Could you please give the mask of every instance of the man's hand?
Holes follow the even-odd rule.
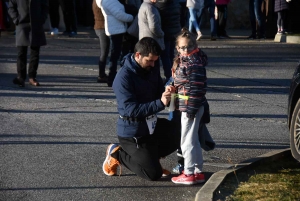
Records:
[[[165,91],[162,95],[161,100],[164,105],[167,106],[171,99],[171,94],[175,92],[175,87],[173,86],[166,86],[165,89]]]

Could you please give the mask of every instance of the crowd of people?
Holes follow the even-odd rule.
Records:
[[[207,79],[206,75],[207,55],[198,47],[197,43],[202,37],[200,22],[205,9],[209,11],[210,31],[210,38],[213,42],[217,38],[229,38],[226,31],[227,11],[227,5],[231,0],[189,0],[185,1],[173,0],[93,0],[92,7],[95,22],[94,26],[95,32],[99,39],[99,74],[97,82],[106,84],[113,89],[116,96],[118,113],[117,128],[118,144],[110,144],[107,149],[106,156],[103,166],[103,172],[109,176],[116,175],[118,166],[124,166],[140,177],[149,180],[158,180],[163,176],[167,176],[171,173],[161,166],[160,160],[177,150],[178,156],[178,165],[172,170],[178,174],[170,180],[177,184],[194,184],[204,182],[202,150],[213,150],[215,145],[205,125],[209,122],[209,105],[206,99]],[[59,18],[58,6],[62,8],[65,26],[63,34],[73,38],[77,33],[77,24],[74,0],[9,0],[7,8],[8,13],[16,27],[16,44],[18,52],[17,65],[17,76],[13,80],[14,84],[24,87],[27,74],[27,51],[29,46],[31,51],[28,72],[29,84],[35,86],[41,85],[36,79],[39,62],[40,47],[47,44],[43,26],[49,14],[52,28],[50,33],[55,36],[58,32]],[[264,22],[260,7],[263,0],[249,0],[249,7],[252,30],[249,39],[264,38]],[[283,34],[286,30],[285,22],[288,5],[286,0],[275,0],[275,10],[278,14],[278,33]],[[176,109],[170,112],[169,119],[160,118],[156,115],[170,105]],[[161,79],[160,70],[160,59],[162,63],[165,79]],[[108,76],[105,72],[108,54],[110,63]],[[136,30],[137,35],[127,31],[129,27]],[[120,64],[121,68],[117,72],[118,60],[122,57]],[[2,5],[0,11],[4,10]]]

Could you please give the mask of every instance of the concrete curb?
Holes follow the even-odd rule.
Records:
[[[222,170],[213,174],[210,178],[197,193],[195,199],[195,201],[213,201],[215,192],[220,185],[224,182],[227,177],[235,172],[240,172],[245,170],[254,166],[261,165],[271,161],[277,160],[286,156],[291,155],[291,151],[290,148],[286,149],[273,151],[245,161],[239,164],[237,164],[225,170]]]
[[[276,42],[291,43],[300,44],[300,36],[298,35],[282,35],[276,34],[275,38],[274,39],[275,43]]]

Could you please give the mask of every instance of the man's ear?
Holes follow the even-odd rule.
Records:
[[[138,59],[140,59],[141,55],[139,52],[136,52],[135,54],[135,58]]]

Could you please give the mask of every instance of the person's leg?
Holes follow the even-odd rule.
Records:
[[[18,77],[23,79],[24,81],[26,78],[27,72],[26,68],[27,64],[27,53],[28,47],[26,46],[19,46],[17,47],[18,51],[17,66],[17,71]]]
[[[249,15],[251,26],[252,32],[250,36],[247,38],[252,39],[252,38],[255,39],[256,37],[256,21],[254,7],[254,1],[256,0],[249,0]]]
[[[125,138],[119,137],[119,141],[122,149],[120,150],[116,160],[119,160],[120,164],[124,166],[141,178],[152,181],[161,178],[162,174],[162,170],[161,166],[159,162],[159,156],[157,144],[155,143],[154,139],[149,136],[145,137],[137,138]]]
[[[287,14],[287,9],[283,10],[282,11],[282,20],[281,24],[282,30],[285,34],[286,31],[286,26],[287,16],[288,12]]]
[[[102,78],[106,78],[105,81],[106,83],[107,79],[107,75],[105,73],[106,61],[108,56],[110,45],[110,39],[105,33],[105,29],[98,29],[100,30],[95,30],[95,32],[99,39],[100,45],[100,55],[98,65],[99,63],[99,77]]]
[[[200,121],[204,111],[204,107],[202,105],[198,111],[194,119],[187,118],[186,116],[187,112],[182,112],[181,119],[182,128],[181,129],[181,146],[182,152],[184,159],[184,172],[187,176],[188,175],[194,174],[195,169],[195,165],[198,169],[202,170],[203,162],[202,150],[200,144],[198,134],[199,127]]]
[[[168,155],[172,153],[179,147],[180,143],[180,133],[177,128],[178,124],[177,125],[165,119],[158,118],[155,130],[152,135],[147,135],[142,137],[130,138],[126,138],[118,137],[122,148],[119,152],[117,157],[120,163],[136,174],[140,177],[149,180],[158,180],[162,175],[162,168],[159,159]]]
[[[181,6],[180,11],[181,14],[180,15],[180,23],[182,28],[186,26],[187,11],[186,2],[180,2],[180,8]]]
[[[60,18],[59,13],[59,4],[58,0],[50,0],[49,3],[49,15],[52,29],[53,28],[58,28],[59,26],[59,22]]]
[[[282,22],[281,24],[282,19],[282,15],[281,11],[278,11],[277,14],[277,26],[278,30],[277,33],[281,33],[282,29]]]
[[[122,48],[123,34],[115,34],[117,35],[112,35],[110,36],[111,42],[111,48],[110,63],[108,79],[108,81],[107,83],[109,87],[111,87],[117,72],[117,70],[118,60],[119,60]]]
[[[215,25],[218,26],[217,33],[218,36],[226,37],[227,35],[226,30],[224,29],[226,29],[227,13],[227,5],[219,5],[217,6],[218,10],[218,24]]]
[[[71,31],[69,16],[68,7],[68,0],[59,0],[59,3],[61,7],[63,14],[64,21],[65,25],[65,28],[64,35],[68,35]]]
[[[208,8],[210,19],[210,26],[211,36],[214,37],[215,37],[216,33],[215,28],[215,13],[214,15],[215,9],[215,2],[212,0],[208,6]],[[212,38],[210,39],[214,39],[216,38]]]
[[[31,46],[30,48],[31,50],[30,55],[30,59],[28,73],[29,80],[32,85],[38,86],[39,84],[36,80],[37,71],[39,63],[40,47],[41,46]]]
[[[77,33],[77,20],[76,9],[76,5],[75,0],[70,0],[69,3],[70,23],[71,28],[71,32],[74,32],[74,35],[78,34]]]
[[[258,37],[260,38],[264,38],[265,36],[264,23],[265,25],[264,21],[264,17],[261,9],[263,1],[264,0],[254,0],[254,9],[255,17],[257,21],[259,30],[257,31],[259,35]]]
[[[179,174],[183,171],[184,163],[184,159],[182,155],[182,152],[180,146],[179,146],[177,150],[177,160],[178,164],[173,168],[173,172]],[[179,130],[181,130],[181,112],[178,110],[174,110],[174,111],[169,113],[169,115],[168,119],[174,123],[180,126],[178,129]]]
[[[199,40],[200,39],[202,35],[200,29],[200,28],[197,21],[196,16],[198,9],[193,8],[189,8],[189,12],[190,16],[189,21],[189,31],[192,32],[192,28],[194,27],[198,35],[197,40]]]
[[[171,42],[169,38],[170,37],[165,37],[164,40],[165,48],[162,52],[160,57],[161,59],[164,71],[164,75],[167,81],[171,77],[171,73],[172,63],[170,60],[171,55],[170,54]]]

